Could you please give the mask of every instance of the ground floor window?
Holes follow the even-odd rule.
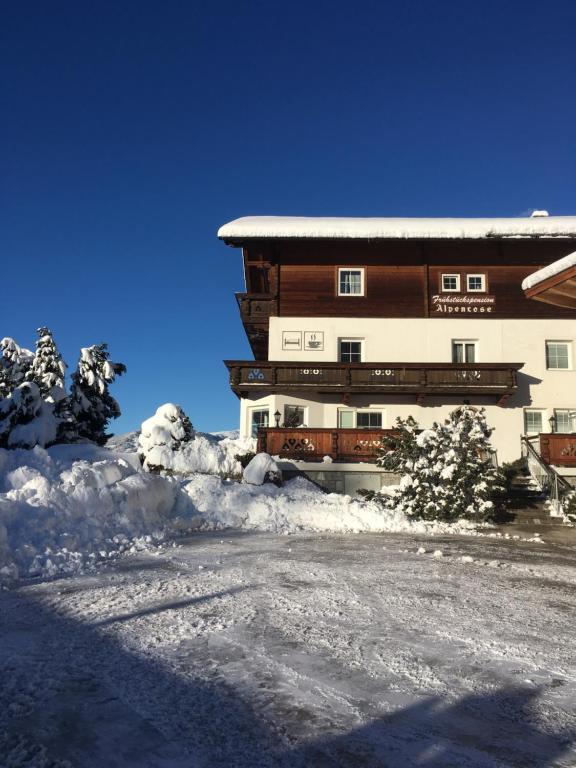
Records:
[[[284,405],[284,426],[290,428],[305,426],[306,422],[306,409],[304,406],[294,405]]]
[[[528,409],[524,411],[524,428],[525,434],[536,434],[544,432],[543,424],[544,420],[544,412],[541,410]]]
[[[383,411],[372,410],[340,409],[338,412],[338,428],[345,428],[372,429],[379,429],[383,428]]]
[[[555,427],[555,432],[560,433],[572,433],[576,432],[576,409],[558,409],[554,411]]]
[[[250,414],[250,431],[252,437],[256,437],[259,429],[269,427],[269,408],[264,409],[251,409]]]

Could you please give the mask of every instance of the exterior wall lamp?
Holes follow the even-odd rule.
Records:
[[[275,424],[276,428],[278,428],[280,423],[281,414],[278,409],[276,411],[274,414]]]
[[[555,433],[556,429],[556,420],[557,422],[555,415],[553,414],[549,419],[550,431],[551,433]]]

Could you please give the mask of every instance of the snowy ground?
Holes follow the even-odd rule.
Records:
[[[248,768],[298,766],[309,768],[532,767],[576,765],[576,671],[573,618],[576,607],[576,554],[569,548],[473,537],[425,537],[406,534],[298,534],[199,533],[173,549],[123,557],[96,574],[25,585],[0,593],[0,765],[22,768],[120,768]]]

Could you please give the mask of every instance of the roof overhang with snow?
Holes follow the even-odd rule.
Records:
[[[563,307],[576,308],[576,253],[575,251],[530,275],[521,283],[526,297]]]
[[[576,216],[535,216],[523,218],[363,218],[258,216],[240,218],[223,225],[218,232],[218,237],[228,243],[235,244],[250,240],[273,239],[307,239],[418,240],[505,239],[576,239]]]

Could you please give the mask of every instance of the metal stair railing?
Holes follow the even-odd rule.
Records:
[[[527,459],[527,465],[531,476],[536,482],[541,491],[548,495],[551,506],[553,510],[553,514],[559,516],[563,516],[562,500],[566,494],[574,490],[568,481],[557,473],[553,468],[544,461],[533,445],[530,438],[522,436],[521,440],[522,452],[522,456]]]

